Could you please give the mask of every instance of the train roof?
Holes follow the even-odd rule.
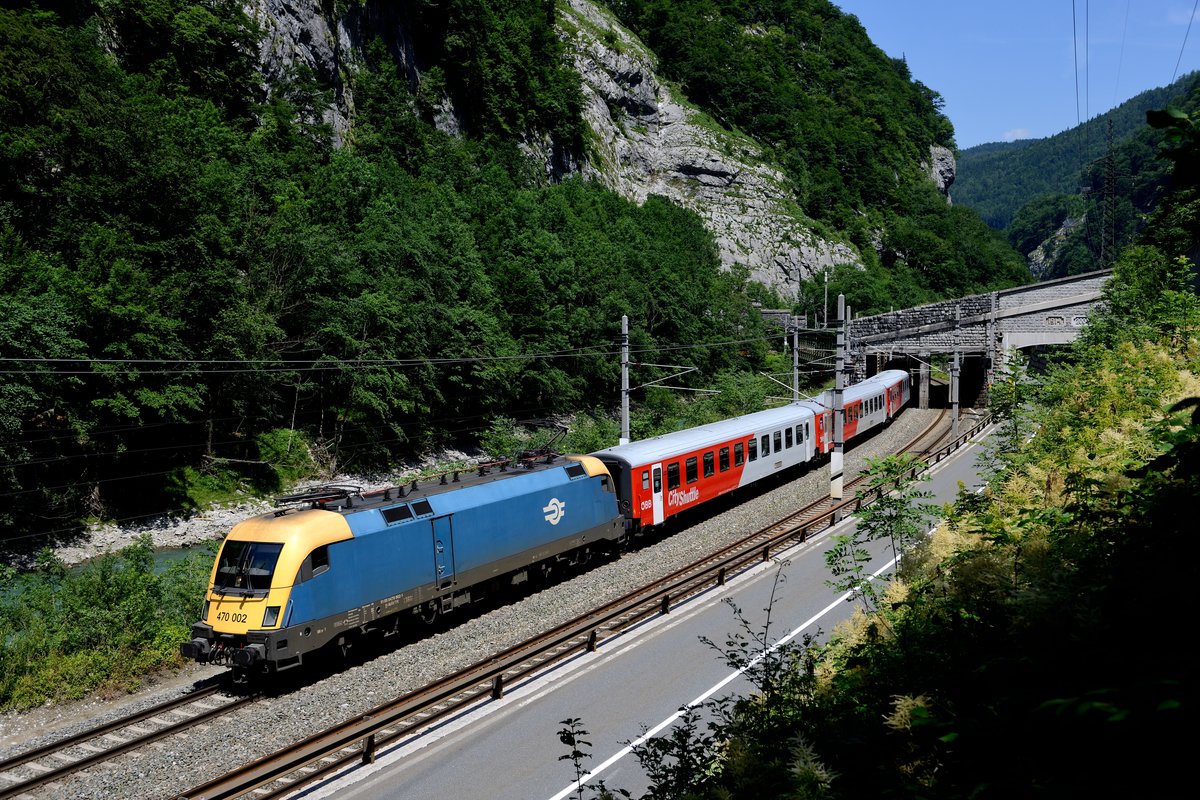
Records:
[[[722,442],[801,422],[814,416],[812,401],[806,402],[802,401],[717,422],[686,429],[597,451],[591,454],[603,460],[608,459],[623,460],[632,465],[645,464],[696,450]]]
[[[886,370],[848,387],[843,390],[843,401],[848,402],[861,399],[877,392],[882,388],[902,380],[908,381],[909,376],[907,372],[900,370]]]
[[[346,484],[336,484],[313,487],[295,494],[277,498],[276,505],[282,507],[308,507],[349,514],[368,509],[416,501],[456,490],[500,481],[515,477],[562,467],[577,467],[581,474],[594,472],[593,468],[576,457],[551,454],[523,460],[506,460],[449,471],[438,475],[372,491],[363,491],[362,487]]]
[[[799,423],[828,408],[829,391],[820,396],[746,415],[608,448],[591,453],[598,458],[624,461],[632,466],[651,463],[708,447],[723,442]],[[849,402],[867,397],[900,380],[908,380],[908,374],[901,370],[886,370],[843,390],[843,402]]]

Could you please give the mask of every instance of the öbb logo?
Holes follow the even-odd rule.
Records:
[[[565,503],[555,497],[550,500],[548,505],[541,509],[545,512],[545,519],[553,525],[557,525],[565,515]]]

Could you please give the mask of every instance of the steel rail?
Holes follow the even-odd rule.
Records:
[[[257,699],[252,697],[242,697],[218,707],[204,710],[186,719],[175,721],[157,729],[114,744],[103,743],[104,749],[79,758],[62,754],[71,748],[81,746],[166,713],[194,704],[221,691],[222,685],[213,685],[153,706],[147,709],[17,755],[0,762],[0,775],[11,781],[10,772],[23,766],[39,773],[31,777],[20,778],[0,787],[0,799],[14,797],[135,749],[183,731],[227,713]],[[52,768],[38,763],[43,757],[70,761]]]
[[[826,528],[874,498],[857,495],[834,505],[822,500],[704,558],[516,646],[429,685],[176,796],[176,800],[217,800],[237,797],[253,791],[260,800],[281,796],[354,762],[373,763],[378,748],[431,723],[462,711],[483,696],[498,700],[507,686],[583,650],[594,651],[602,638],[656,613],[667,613],[677,604],[770,557],[771,549],[806,539],[813,532]],[[964,434],[935,451],[924,449],[912,471],[913,476],[960,448],[991,421],[986,416]],[[946,415],[944,411],[932,425],[899,450],[910,451],[938,427]],[[852,486],[864,478],[858,476],[848,485]]]

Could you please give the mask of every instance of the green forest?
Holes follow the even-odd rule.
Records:
[[[1145,91],[1118,107],[1072,129],[1044,139],[980,145],[961,152],[953,194],[955,202],[972,207],[990,226],[1003,231],[1016,251],[1026,257],[1067,224],[1066,234],[1046,254],[1046,264],[1037,277],[1049,279],[1110,267],[1121,248],[1134,242],[1145,225],[1145,217],[1156,208],[1161,197],[1172,190],[1175,178],[1158,155],[1165,133],[1147,122],[1147,112],[1173,105],[1188,113],[1200,107],[1200,75],[1190,73],[1166,87]],[[1109,151],[1109,124],[1113,146]]]
[[[0,8],[0,479],[0,523],[10,544],[32,548],[92,521],[128,522],[250,492],[267,494],[308,473],[385,471],[399,459],[454,444],[469,446],[495,421],[614,409],[619,365],[613,346],[624,314],[641,361],[697,367],[687,380],[705,388],[761,371],[769,350],[755,304],[781,305],[738,270],[720,271],[714,241],[695,215],[655,196],[640,206],[575,177],[555,181],[520,149],[522,142],[546,136],[557,152],[587,158],[579,77],[567,64],[551,0],[426,2],[401,15],[422,47],[416,85],[381,38],[370,42],[344,79],[354,92],[354,119],[339,137],[321,120],[335,90],[302,68],[265,92],[256,59],[261,32],[237,4],[175,0],[27,0]],[[762,4],[631,3],[618,9],[662,57],[670,78],[721,122],[767,142],[793,180],[797,202],[816,220],[858,244],[867,270],[842,269],[829,282],[862,313],[1029,280],[1019,257],[970,212],[946,204],[919,167],[931,144],[953,142],[938,96],[871,44],[858,24],[823,0]],[[451,136],[432,125],[443,98],[454,104],[464,130]],[[763,31],[752,48],[728,47],[730,26]],[[796,310],[812,313],[823,285],[806,283]],[[371,3],[325,4],[325,15],[378,11]],[[643,368],[634,383],[661,374]]]

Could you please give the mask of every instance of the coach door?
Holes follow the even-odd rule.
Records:
[[[662,523],[664,519],[663,484],[662,475],[662,463],[652,464],[652,486],[653,524],[657,525]]]
[[[438,589],[446,589],[454,584],[454,568],[452,514],[431,519],[432,529],[435,578]]]

